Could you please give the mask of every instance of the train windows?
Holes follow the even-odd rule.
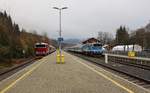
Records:
[[[103,45],[101,44],[95,44],[92,46],[97,47],[101,47]]]
[[[45,48],[47,46],[45,45],[36,45],[36,48]]]

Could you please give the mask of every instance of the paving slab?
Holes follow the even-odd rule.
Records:
[[[78,61],[79,59],[80,58],[76,58],[70,54],[64,53],[65,57],[65,64],[56,64],[56,53],[54,53],[42,59],[42,61],[36,62],[38,63],[32,65],[22,76],[16,78],[16,80],[15,80],[8,85],[9,86],[4,87],[0,93],[142,93],[140,92],[135,92],[129,89],[125,86],[121,85],[115,81],[114,81],[110,78],[106,76],[105,77],[105,73],[101,73],[100,70],[94,70],[98,68],[95,68],[87,64],[86,64],[85,60],[82,64],[82,60]],[[6,84],[0,84],[0,88],[1,87]],[[7,81],[3,82],[4,83],[8,82]]]

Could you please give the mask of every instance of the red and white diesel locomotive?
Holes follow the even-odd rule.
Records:
[[[55,51],[55,48],[47,43],[36,43],[35,46],[35,52],[36,56],[45,56]]]

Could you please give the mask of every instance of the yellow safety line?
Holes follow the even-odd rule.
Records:
[[[18,82],[24,78],[29,75],[38,67],[43,63],[41,62],[32,68],[27,72],[20,77],[9,85],[2,90],[1,89],[0,93],[5,93],[6,92],[11,88]]]
[[[110,81],[121,88],[125,90],[129,93],[135,93],[133,91],[120,84],[114,80],[110,78],[102,73],[101,73],[88,65],[82,62],[77,59],[72,57],[72,58],[78,62],[79,63],[85,66],[91,70],[95,72],[99,75]]]

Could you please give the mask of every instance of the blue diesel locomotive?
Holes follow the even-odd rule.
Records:
[[[88,44],[79,44],[75,46],[69,48],[66,50],[73,52],[85,54],[90,55],[102,55],[104,51],[103,46],[102,48],[102,44],[98,43],[92,43]]]

